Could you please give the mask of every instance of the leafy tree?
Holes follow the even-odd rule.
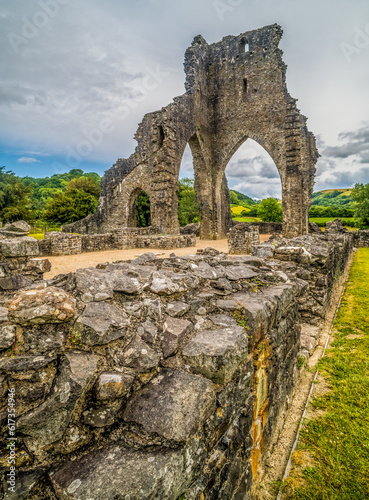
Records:
[[[232,192],[236,194],[238,201],[237,203],[243,205],[242,201],[243,202],[245,202],[245,207],[246,205],[249,206],[253,205],[256,203],[255,200],[246,195],[235,190],[231,190],[230,193],[232,193]]]
[[[276,199],[272,198],[268,198],[261,201],[262,202],[258,205],[257,212],[258,216],[265,222],[282,222],[282,208]]]
[[[136,207],[137,227],[147,227],[151,225],[150,201],[149,197],[145,191],[141,191],[141,192],[137,198],[136,203]]]
[[[69,191],[74,189],[81,190],[85,192],[90,194],[96,198],[99,198],[100,193],[100,189],[98,185],[92,178],[82,176],[73,180],[68,183],[66,191]]]
[[[40,178],[25,177],[22,179],[26,186],[30,186],[33,188],[32,205],[32,210],[36,220],[41,218],[46,204],[57,195],[65,192],[71,181],[78,180],[76,187],[92,194],[96,196],[101,177],[96,173],[85,173],[80,169],[73,169],[68,172],[61,174],[55,174],[50,177]],[[78,179],[82,179],[80,183]]]
[[[56,193],[53,198],[48,198],[42,213],[42,219],[51,224],[67,224],[81,219],[85,217],[89,214],[95,212],[98,205],[98,198],[100,193],[100,189],[96,183],[91,178],[81,177],[70,181],[67,185],[64,193]]]
[[[184,226],[190,223],[199,222],[200,220],[200,213],[198,205],[196,201],[196,196],[194,188],[194,179],[187,178],[179,179],[178,204],[178,217],[180,226]]]
[[[236,192],[235,192],[231,190],[230,193],[230,201],[231,205],[239,205],[239,200],[237,195]]]
[[[25,220],[28,222],[32,222],[33,216],[31,208],[32,202],[31,196],[32,194],[32,187],[25,185],[25,183],[11,171],[5,171],[5,167],[0,167],[0,220],[6,222],[20,220]]]
[[[354,209],[355,213],[355,217],[360,221],[363,226],[369,226],[369,184],[365,184],[356,183],[351,193],[351,195],[355,202]]]
[[[249,213],[248,211],[248,216],[251,217],[257,217],[258,215],[258,205],[255,205],[251,207]]]

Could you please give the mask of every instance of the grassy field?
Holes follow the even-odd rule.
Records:
[[[338,217],[310,217],[309,220],[310,222],[321,223],[327,223],[328,221],[332,221],[336,219]],[[348,221],[352,221],[355,219],[348,217],[344,217],[343,219],[342,217],[343,223],[346,219]]]
[[[232,214],[236,216],[240,216],[240,215],[243,211],[248,212],[250,211],[250,209],[246,207],[239,205],[237,206],[232,206],[231,209]]]
[[[285,492],[283,498],[301,500],[369,500],[369,296],[368,292],[369,274],[369,249],[360,249],[356,253],[343,299],[333,327],[334,341],[319,365],[320,374],[324,377],[326,391],[317,391],[322,394],[313,398],[311,403],[315,417],[304,424],[297,449],[293,456],[293,467],[285,485]]]
[[[37,240],[38,240],[44,239],[44,233],[31,233],[28,235],[36,239]]]
[[[261,219],[256,217],[232,217],[233,220],[241,222],[261,222]]]
[[[320,225],[320,227],[323,223],[325,225],[328,221],[332,221],[336,219],[336,217],[311,217],[310,219],[309,217],[309,222],[314,222]],[[239,216],[237,217],[232,217],[234,221],[245,222],[260,222],[261,220],[260,218],[254,217],[243,217]],[[351,221],[354,219],[350,218],[343,218],[343,223],[345,223],[345,220]],[[352,230],[356,228],[354,228],[347,226],[346,226],[348,230]]]

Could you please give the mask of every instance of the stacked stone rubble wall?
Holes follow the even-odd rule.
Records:
[[[136,248],[165,249],[171,249],[195,246],[196,242],[196,237],[193,233],[184,235],[174,235],[176,236],[158,234],[158,228],[152,227],[144,228],[124,228],[118,229],[111,233],[85,234],[51,233],[47,234],[44,240],[39,240],[38,243],[40,255],[45,256],[55,256],[79,254],[86,252],[92,252],[116,249],[132,249]]]
[[[190,500],[255,498],[263,480],[267,457],[279,436],[280,426],[299,377],[298,360],[307,325],[317,329],[331,296],[331,291],[347,265],[353,246],[353,236],[331,234],[283,240],[276,244],[273,257],[227,256],[214,250],[191,256],[160,259],[150,252],[132,261],[101,265],[26,287],[15,294],[0,293],[0,379],[2,391],[0,415],[6,437],[5,411],[8,389],[15,389],[17,414],[16,429],[17,484],[16,497],[31,500],[46,498],[53,500],[95,498],[97,490],[101,498],[164,498],[175,500],[182,496]],[[3,440],[0,455],[5,488],[8,467],[6,445]]]

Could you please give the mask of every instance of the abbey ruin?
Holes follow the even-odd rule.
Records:
[[[369,247],[369,231],[347,232],[339,219],[328,224],[324,233],[307,222],[318,153],[314,141],[285,86],[285,70],[278,44],[283,30],[275,24],[209,45],[198,36],[186,53],[186,93],[161,111],[146,115],[137,132],[137,150],[128,160],[120,160],[104,175],[98,212],[38,241],[28,236],[29,226],[23,221],[0,228],[0,346],[1,500],[262,500],[274,498],[268,489],[267,475],[272,466],[272,453],[283,435],[285,421],[303,370],[300,360],[308,360],[320,339],[321,328],[347,270],[355,247]],[[280,174],[283,192],[283,227],[277,223],[231,225],[227,184],[224,172],[230,157],[247,138],[253,138],[271,154]],[[74,254],[105,249],[190,247],[196,245],[195,235],[179,233],[177,210],[177,188],[180,163],[186,144],[190,145],[194,159],[196,190],[201,212],[200,237],[214,240],[228,235],[229,255],[210,248],[182,257],[143,253],[135,259],[102,264],[44,279],[51,266],[45,256]],[[150,195],[152,228],[135,228],[135,200],[142,189]],[[15,408],[15,430],[8,426],[8,404]],[[261,233],[272,234],[268,241],[259,243]]]
[[[127,159],[120,159],[105,174],[102,180],[100,202],[96,213],[65,227],[65,231],[83,233],[108,233],[115,229],[136,226],[135,202],[142,189],[149,195],[151,203],[151,224],[161,233],[175,235],[179,234],[177,189],[180,166],[185,147],[189,144],[193,157],[196,196],[201,216],[200,238],[205,239],[220,239],[225,237],[231,224],[230,206],[225,170],[230,158],[248,138],[255,140],[269,153],[278,169],[282,185],[283,233],[287,238],[308,234],[308,210],[311,203],[316,162],[318,157],[313,134],[307,130],[305,118],[296,107],[296,100],[289,95],[286,85],[286,66],[282,59],[282,52],[278,47],[282,32],[281,26],[273,25],[236,36],[227,36],[222,41],[210,45],[199,35],[185,53],[186,93],[159,111],[145,115],[136,133],[137,146],[134,154]]]

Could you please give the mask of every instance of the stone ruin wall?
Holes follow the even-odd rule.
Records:
[[[172,249],[196,246],[196,238],[194,234],[176,235],[166,235],[158,234],[157,228],[151,227],[144,228],[128,228],[117,230],[111,233],[103,234],[72,234],[55,232],[46,234],[45,239],[37,241],[41,256],[55,256],[68,255],[116,249],[120,250],[125,249],[144,248],[151,249]]]
[[[319,335],[319,326],[331,301],[334,290],[348,263],[355,241],[363,241],[367,234],[327,233],[288,239],[279,239],[252,247],[254,256],[227,256],[214,250],[191,256],[160,259],[148,253],[130,262],[120,262],[81,270],[46,281],[37,272],[32,283],[17,289],[16,267],[20,276],[35,266],[36,248],[30,238],[17,238],[18,255],[26,240],[35,250],[22,258],[9,250],[11,242],[0,241],[1,260],[9,262],[9,276],[14,278],[14,289],[3,287],[0,296],[0,372],[2,436],[6,436],[6,400],[8,388],[15,388],[17,414],[16,435],[17,498],[30,500],[55,499],[113,499],[118,497],[144,499],[164,498],[176,500],[183,494],[188,499],[256,499],[273,446],[277,440],[299,376],[297,360],[312,353]],[[0,462],[3,472],[3,499],[13,498],[6,493],[7,445],[2,440]]]
[[[287,238],[308,233],[308,210],[311,203],[316,161],[318,157],[313,134],[307,130],[306,119],[296,107],[296,100],[289,95],[286,85],[286,66],[282,59],[282,52],[278,46],[283,31],[277,24],[234,36],[228,36],[210,45],[199,35],[185,53],[186,93],[161,110],[145,115],[136,133],[137,146],[135,152],[127,159],[119,159],[105,174],[101,183],[101,195],[97,212],[82,220],[64,227],[66,232],[89,233],[108,233],[117,228],[136,226],[135,202],[142,189],[150,196],[152,224],[166,234],[179,234],[177,189],[180,166],[186,144],[190,146],[193,157],[196,194],[201,216],[200,238],[205,239],[219,239],[225,237],[232,223],[225,169],[232,156],[247,138],[255,140],[269,153],[275,163],[281,177],[283,206],[283,233]]]

